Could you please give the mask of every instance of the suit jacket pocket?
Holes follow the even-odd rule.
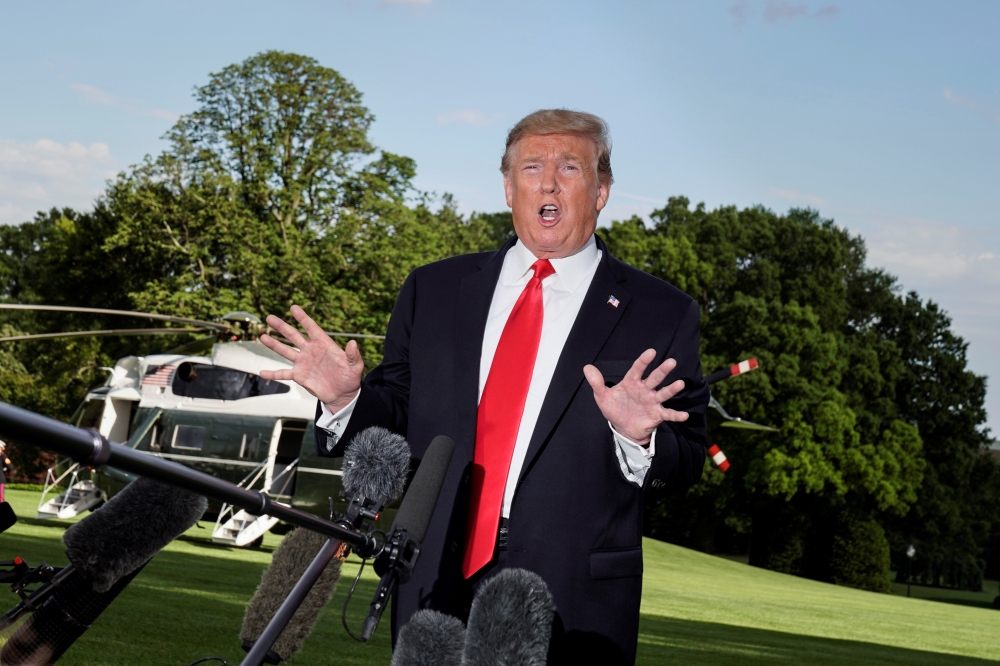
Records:
[[[641,546],[635,548],[608,550],[596,550],[590,552],[590,567],[591,577],[596,580],[641,576],[643,572],[643,559]]]
[[[597,360],[594,364],[601,372],[607,386],[612,386],[620,382],[631,368],[635,361],[621,360]]]

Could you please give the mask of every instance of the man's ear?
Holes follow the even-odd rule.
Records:
[[[596,210],[599,212],[605,207],[609,199],[611,186],[610,182],[599,182],[599,192],[597,200]]]
[[[506,201],[507,206],[512,209],[513,207],[513,186],[510,174],[508,172],[503,174],[503,178]]]

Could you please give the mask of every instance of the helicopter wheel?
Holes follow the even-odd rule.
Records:
[[[245,546],[243,548],[252,549],[258,549],[262,546],[264,537],[262,534],[261,536],[256,539]]]

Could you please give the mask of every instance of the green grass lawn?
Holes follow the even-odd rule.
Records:
[[[968,665],[993,663],[1000,658],[1000,612],[976,607],[983,599],[952,592],[951,603],[862,592],[779,574],[647,539],[639,664],[811,664],[903,664]],[[181,666],[208,655],[221,655],[234,664],[243,659],[238,637],[243,611],[281,537],[268,535],[261,550],[240,550],[211,545],[208,524],[192,529],[157,556],[59,663],[81,665],[167,664]],[[366,664],[386,666],[391,658],[387,620],[370,644],[356,644],[340,625],[340,607],[358,564],[348,562],[334,599],[291,666],[311,664]],[[21,555],[33,565],[42,560],[56,566],[66,562],[59,539],[67,524],[38,524],[32,521],[39,493],[11,491],[8,497],[22,521],[0,537],[0,559]],[[353,628],[359,629],[377,580],[367,569],[350,614]],[[10,607],[16,600],[6,587],[0,590],[0,609]]]

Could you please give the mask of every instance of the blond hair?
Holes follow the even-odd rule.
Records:
[[[501,172],[506,175],[510,171],[511,148],[521,139],[529,135],[543,135],[563,133],[579,135],[591,140],[598,149],[597,169],[600,182],[610,184],[614,182],[610,159],[612,145],[608,125],[604,120],[593,114],[565,109],[543,109],[534,112],[520,120],[508,133],[505,150],[500,167]]]

